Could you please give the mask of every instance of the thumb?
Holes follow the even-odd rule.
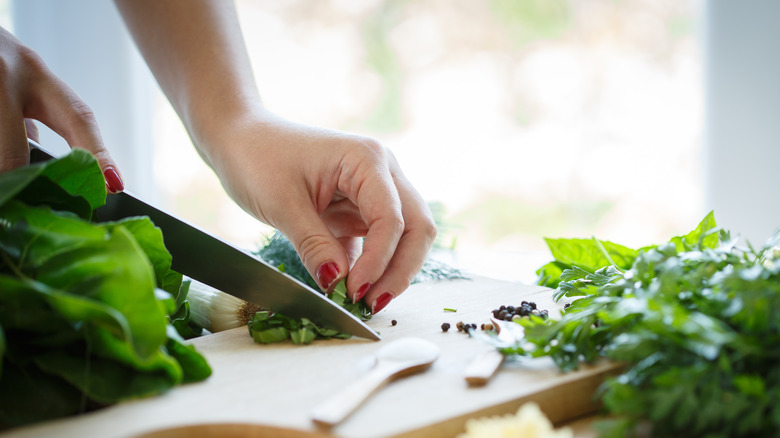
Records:
[[[347,252],[316,213],[310,208],[296,213],[288,214],[286,218],[282,218],[278,223],[283,225],[278,228],[290,241],[301,259],[308,272],[315,280],[321,289],[327,293],[342,279],[346,277],[349,270],[349,261]]]

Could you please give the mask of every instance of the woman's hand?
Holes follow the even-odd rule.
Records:
[[[258,109],[235,123],[201,137],[198,146],[219,176],[229,194],[247,211],[262,221],[278,229],[291,241],[308,270],[323,290],[329,290],[348,274],[347,289],[354,301],[363,300],[377,313],[407,288],[423,264],[437,232],[427,206],[403,174],[391,152],[370,138],[295,124]]]
[[[0,172],[29,164],[28,137],[37,141],[37,130],[32,120],[38,120],[63,137],[72,148],[76,147],[86,149],[96,157],[105,177],[109,191],[114,192],[123,190],[123,184],[114,162],[105,148],[93,113],[71,88],[51,72],[40,57],[29,48],[23,45],[12,35],[0,27],[0,134]]]
[[[363,299],[376,313],[405,290],[421,267],[437,233],[426,205],[404,176],[391,153],[369,138],[295,124],[275,116],[264,109],[254,79],[233,2],[206,0],[116,0],[119,10],[158,82],[180,117],[199,153],[216,172],[227,190],[237,203],[260,220],[277,228],[292,242],[308,270],[325,291],[348,274],[347,289],[354,300]]]

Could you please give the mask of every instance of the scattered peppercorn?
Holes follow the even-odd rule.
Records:
[[[549,315],[549,311],[538,309],[536,302],[522,301],[519,306],[507,305],[503,305],[491,311],[493,318],[505,321],[513,321],[520,317],[526,317],[533,315],[546,319]]]
[[[457,328],[459,332],[464,330],[464,323],[461,321],[460,321],[456,324],[456,328]]]
[[[391,319],[391,324],[392,326],[396,326],[397,324],[397,322],[394,318],[392,321]]]
[[[450,328],[450,324],[446,322],[441,325],[441,328],[443,332],[447,332]]]

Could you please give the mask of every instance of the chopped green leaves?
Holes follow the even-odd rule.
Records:
[[[295,319],[276,313],[265,311],[259,311],[255,315],[249,324],[249,333],[256,342],[263,344],[282,342],[288,339],[294,344],[308,344],[317,339],[340,338],[345,339],[351,336],[334,330],[320,327],[307,318]],[[346,295],[346,280],[341,280],[329,297],[347,310],[353,312],[360,311],[360,307],[354,305]]]
[[[297,319],[266,311],[261,311],[256,313],[249,325],[249,331],[254,341],[263,344],[276,343],[285,341],[288,339],[294,344],[309,344],[316,339],[339,338],[347,338],[351,335],[340,333],[336,330],[321,328],[306,318]]]

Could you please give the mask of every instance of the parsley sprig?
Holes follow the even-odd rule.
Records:
[[[558,281],[556,299],[574,299],[559,320],[531,319],[520,323],[525,327],[526,338],[515,347],[504,349],[504,353],[535,357],[550,356],[562,370],[575,370],[580,362],[590,362],[603,357],[626,364],[621,374],[607,380],[598,393],[606,410],[614,419],[602,425],[603,437],[630,437],[640,422],[649,421],[655,436],[777,436],[780,432],[780,292],[780,255],[775,247],[780,240],[780,233],[773,236],[762,249],[740,246],[730,232],[717,228],[711,213],[702,222],[696,230],[662,245],[638,249],[628,265],[590,266],[599,250],[577,250],[591,257],[556,258],[557,267],[562,267],[559,278],[544,277],[545,269],[539,270],[543,281]],[[626,248],[621,261],[631,257],[633,250]]]

